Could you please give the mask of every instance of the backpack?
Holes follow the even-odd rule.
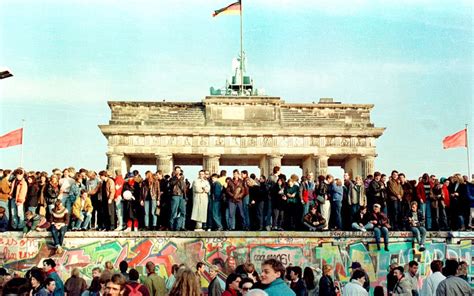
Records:
[[[142,292],[138,290],[143,286],[140,284],[134,287],[128,284],[126,284],[126,288],[130,290],[128,294],[130,296],[143,296]]]

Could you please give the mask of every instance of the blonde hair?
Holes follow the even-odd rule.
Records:
[[[192,270],[188,268],[184,268],[179,270],[177,275],[176,280],[168,296],[201,296],[201,288],[198,279]]]
[[[79,277],[80,273],[80,272],[79,268],[73,268],[71,272],[71,275],[77,277]]]

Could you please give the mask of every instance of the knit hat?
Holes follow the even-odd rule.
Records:
[[[353,269],[361,268],[362,267],[360,263],[355,261],[353,262],[352,263],[352,264],[350,268]]]
[[[376,203],[376,204],[373,205],[374,208],[381,208],[381,205]]]
[[[448,179],[445,177],[441,177],[440,179],[440,183],[442,184]]]

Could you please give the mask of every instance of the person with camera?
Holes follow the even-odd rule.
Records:
[[[410,211],[406,214],[405,219],[408,228],[412,231],[414,239],[413,244],[414,246],[416,240],[420,245],[419,251],[422,252],[425,250],[424,244],[426,236],[426,230],[424,227],[424,216],[422,211],[418,210],[418,206],[417,202],[413,201],[410,205]]]
[[[184,176],[180,166],[176,166],[172,177],[169,182],[172,197],[171,202],[171,207],[170,226],[172,231],[180,230],[184,230],[185,221],[186,213],[186,185]]]

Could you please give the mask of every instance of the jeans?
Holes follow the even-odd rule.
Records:
[[[22,204],[18,204],[17,205],[15,197],[10,200],[10,204],[12,216],[12,221],[11,221],[13,230],[14,229],[23,229],[24,225],[25,225],[24,220],[24,205]]]
[[[248,195],[244,197],[242,201],[243,211],[243,216],[244,220],[243,221],[243,225],[244,229],[249,228],[250,224],[249,206],[249,195]]]
[[[359,212],[360,206],[360,204],[352,204],[351,207],[351,216],[350,216],[351,218],[355,216],[355,214]]]
[[[120,197],[115,200],[115,205],[117,221],[117,228],[122,229],[123,225],[123,204],[121,198],[122,197]]]
[[[374,228],[373,224],[369,223],[368,223],[362,227],[358,223],[354,222],[351,226],[353,230],[355,230],[364,231],[361,229],[370,230]]]
[[[381,235],[383,235],[384,241],[385,246],[388,246],[389,240],[388,236],[389,234],[388,229],[385,227],[375,227],[374,230],[374,236],[378,247],[379,245],[380,247],[380,241]]]
[[[273,228],[276,229],[281,229],[282,227],[285,216],[285,212],[286,211],[275,208],[274,210],[273,208]]]
[[[8,204],[9,203],[8,200],[6,201],[0,201],[0,207],[3,207],[5,210],[5,214],[7,221],[9,221],[10,215],[10,208]]]
[[[389,218],[395,231],[400,229],[403,227],[401,217],[401,204],[400,200],[396,199],[397,200],[390,200],[389,203]]]
[[[27,211],[31,211],[34,215],[36,212],[37,207],[28,207]]]
[[[228,201],[229,213],[229,230],[233,230],[235,229],[236,217],[235,218],[236,212],[237,207],[239,210],[240,215],[244,224],[244,228],[246,227],[245,222],[244,212],[243,207],[244,209],[243,202],[241,201],[236,202],[230,201]]]
[[[78,219],[75,221],[73,229],[78,229],[82,228],[83,229],[87,229],[89,228],[91,223],[92,213],[83,211],[81,214],[81,219],[82,220]]]
[[[150,220],[150,216],[152,219],[152,223],[151,227],[156,227],[157,225],[157,215],[156,217],[157,201],[154,199],[150,200],[145,200],[144,204],[145,214],[145,227],[149,227]]]
[[[342,230],[342,222],[341,213],[342,205],[342,201],[332,201],[332,214],[334,217],[334,225],[337,229]]]
[[[63,199],[63,203],[64,207],[68,210],[68,213],[72,213],[71,209],[76,199],[76,196],[72,195],[68,195]]]
[[[317,226],[309,224],[310,223],[304,222],[303,224],[311,231],[318,231],[323,230],[324,226],[324,224],[317,225]]]
[[[264,226],[264,222],[265,218],[264,213],[264,202],[263,200],[256,202],[256,216],[258,224],[258,230],[262,230]]]
[[[303,216],[307,214],[309,211],[310,207],[314,206],[315,205],[315,201],[313,200],[309,200],[308,202],[304,204],[303,215]]]
[[[223,230],[222,219],[222,208],[221,210],[222,205],[222,201],[220,200],[210,200],[211,206],[211,210],[212,216],[210,221],[212,225],[208,225],[208,228],[215,228],[219,230]]]
[[[426,230],[424,227],[420,226],[421,227],[411,227],[411,230],[413,234],[414,238],[420,245],[424,245],[425,240],[426,236]]]
[[[265,198],[264,203],[264,218],[265,216],[264,226],[272,226],[272,217],[273,213],[272,208],[272,202],[270,198]]]
[[[426,208],[426,226],[427,230],[431,230],[432,228],[432,223],[431,206],[431,200],[427,198],[425,206]]]
[[[63,226],[58,230],[55,225],[52,225],[51,228],[52,237],[53,237],[54,246],[62,246],[65,234],[67,230],[67,225]]]
[[[184,229],[184,225],[186,216],[186,201],[185,201],[183,196],[172,196],[171,201],[171,205],[170,226],[171,230],[179,230]]]

